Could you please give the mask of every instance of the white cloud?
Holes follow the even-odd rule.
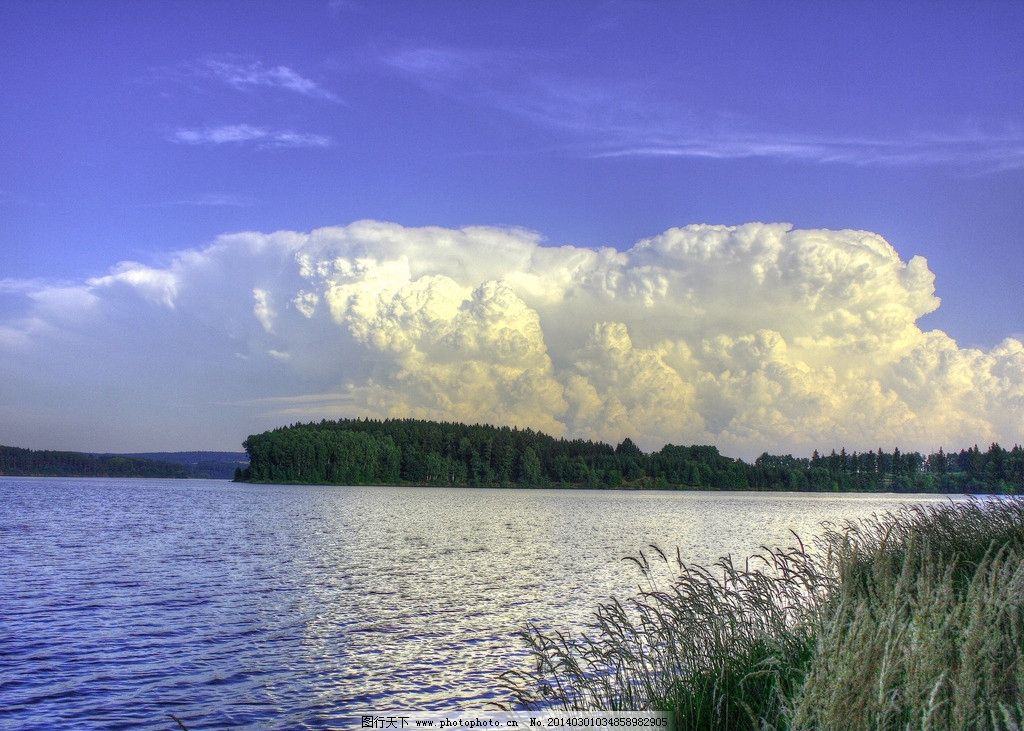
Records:
[[[4,292],[22,304],[0,318],[0,361],[7,376],[0,404],[0,441],[28,443],[34,435],[67,434],[64,445],[98,449],[236,445],[252,431],[300,419],[365,414],[511,423],[555,433],[617,441],[628,435],[649,449],[666,442],[716,444],[727,453],[750,456],[766,450],[808,453],[815,448],[953,448],[995,440],[1008,444],[1024,440],[1024,343],[1011,337],[990,351],[961,348],[941,331],[921,331],[917,320],[938,306],[932,274],[920,256],[905,260],[879,235],[861,231],[797,230],[788,225],[686,226],[641,241],[627,251],[542,246],[536,233],[479,226],[456,230],[363,221],[311,232],[243,233],[222,236],[206,249],[178,252],[164,268],[124,262],[102,276],[78,284],[4,283]],[[72,442],[86,434],[104,444]]]
[[[263,328],[267,333],[272,334],[274,330],[274,322],[276,315],[271,303],[271,294],[266,289],[255,288],[252,290],[254,303],[253,306],[253,312]]]
[[[826,164],[837,163],[866,166],[957,165],[980,168],[988,172],[1024,168],[1024,138],[1011,136],[998,137],[971,135],[941,139],[930,136],[915,137],[850,139],[823,137],[806,137],[769,133],[753,136],[722,131],[716,134],[699,134],[682,130],[666,135],[645,132],[639,128],[631,138],[606,141],[591,154],[595,157],[666,157],[719,159],[770,158]]]
[[[276,130],[242,123],[244,124],[227,125],[197,129],[182,128],[175,130],[169,139],[174,142],[192,145],[209,145],[254,143],[261,148],[276,148],[327,147],[333,144],[332,139],[325,135],[298,132],[291,130]]]
[[[1024,169],[1024,136],[1018,128],[979,130],[973,119],[951,120],[953,127],[936,133],[896,129],[887,135],[815,135],[782,128],[764,128],[762,120],[727,110],[704,107],[688,96],[679,96],[645,78],[590,78],[583,74],[565,74],[563,67],[552,65],[552,55],[524,49],[483,49],[449,46],[419,46],[400,49],[381,56],[382,66],[406,77],[429,92],[444,95],[566,135],[566,147],[585,156],[597,158],[634,157],[693,158],[724,160],[759,158],[784,161],[881,167],[948,165],[983,173]]]
[[[339,103],[339,97],[315,81],[284,65],[269,66],[258,60],[248,60],[231,55],[212,57],[182,65],[170,71],[172,76],[190,79],[211,79],[242,91],[250,91],[262,88],[280,90],[318,99]]]
[[[102,290],[118,287],[124,287],[148,301],[173,309],[178,289],[178,276],[174,271],[150,267],[135,262],[125,261],[115,266],[108,275],[87,280],[86,287],[66,287],[66,291],[75,293],[77,297],[85,301],[93,301],[101,297]],[[50,288],[42,292],[51,292]]]

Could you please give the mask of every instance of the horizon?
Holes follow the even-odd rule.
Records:
[[[129,452],[86,452],[74,449],[36,449],[7,444],[0,447],[28,449],[32,451],[47,451],[77,453],[99,456],[134,456],[193,453],[247,455],[247,451],[243,447],[237,450],[183,449],[173,450],[136,450]],[[855,450],[846,450],[844,446],[834,447],[827,451],[823,449],[813,449],[809,454],[773,454],[764,451],[756,456],[789,457],[797,459],[812,459],[815,453],[823,458],[844,452],[850,455],[879,452],[884,452],[885,448],[881,445],[875,449]],[[978,448],[982,452],[980,443],[952,446],[941,445],[933,450],[926,450],[920,453],[927,458],[930,453],[941,453],[952,455]],[[319,421],[304,421],[287,423],[268,429],[267,431],[284,430],[298,426],[320,425],[323,421],[332,422],[328,419]],[[526,431],[529,427],[521,429],[517,426],[486,423],[472,423],[465,426]],[[363,419],[372,421],[403,420],[417,420],[406,417],[352,417],[358,420]],[[720,452],[721,456],[738,460],[753,464],[757,457],[732,455]],[[996,442],[988,445],[986,449],[992,446],[998,446],[1010,452],[1022,446],[1018,443],[1000,444]],[[718,448],[714,445],[665,443],[662,447],[670,446],[689,447],[703,447],[708,446]],[[619,444],[600,440],[589,440],[615,449]],[[646,456],[658,453],[659,449],[641,450]],[[571,440],[577,437],[550,437],[556,440]],[[619,443],[634,441],[627,434]],[[906,453],[913,450],[902,450],[899,445],[893,445],[895,450]],[[333,421],[345,420],[341,418]]]
[[[528,3],[514,7],[413,3],[396,8],[336,0],[282,7],[273,3],[49,5],[13,1],[0,8],[9,49],[0,69],[8,114],[0,118],[0,217],[0,443],[27,448],[112,453],[237,450],[245,436],[292,422],[358,416],[484,421],[616,444],[628,436],[649,453],[665,444],[711,444],[733,457],[896,446],[917,451],[1024,442],[1024,257],[1020,256],[1024,177],[1024,81],[1019,65],[1024,6],[995,2],[893,7],[739,4],[687,9],[657,4]]]

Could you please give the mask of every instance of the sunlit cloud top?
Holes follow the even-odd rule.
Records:
[[[815,448],[933,448],[1024,440],[1024,344],[1010,337],[990,350],[964,349],[940,330],[923,331],[916,321],[939,306],[932,273],[921,256],[905,260],[879,235],[861,231],[800,230],[784,223],[673,228],[624,250],[544,246],[534,232],[496,227],[414,228],[363,220],[348,226],[302,232],[242,233],[223,236],[206,248],[180,251],[160,267],[122,261],[107,274],[77,284],[7,283],[5,291],[17,299],[0,322],[0,359],[8,375],[3,409],[17,412],[40,379],[54,385],[41,414],[71,414],[70,420],[110,439],[157,440],[157,433],[197,431],[201,443],[236,444],[250,431],[295,420],[360,415],[430,418],[517,425],[560,435],[618,441],[628,435],[648,449],[667,443],[714,443],[727,453],[751,456],[763,450],[808,453]]]

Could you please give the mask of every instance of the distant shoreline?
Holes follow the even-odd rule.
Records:
[[[451,488],[456,489],[486,489],[490,490],[519,489],[537,490],[550,489],[568,492],[764,492],[783,492],[789,494],[870,494],[900,496],[912,496],[917,493],[923,496],[958,496],[983,498],[988,497],[1006,497],[997,492],[941,492],[915,491],[903,492],[892,490],[849,489],[833,490],[797,489],[781,487],[710,487],[706,485],[670,485],[666,487],[628,485],[624,484],[612,487],[578,484],[549,484],[535,485],[513,484],[486,484],[452,483],[438,484],[423,482],[310,482],[271,480],[229,480],[237,484],[268,485],[280,485],[284,487],[411,487],[429,489]]]
[[[182,478],[232,479],[239,467],[247,466],[248,462],[244,453],[206,451],[109,454],[48,450],[36,450],[0,445],[0,475],[9,476],[63,477],[158,478]]]
[[[194,476],[178,477],[159,477],[108,475],[42,474],[22,474],[0,473],[0,479],[24,477],[43,479],[81,479],[90,480],[111,479],[144,480],[173,480],[182,482],[203,480],[242,485],[277,486],[293,488],[308,487],[358,488],[363,487],[475,490],[499,491],[504,490],[553,490],[562,492],[647,493],[723,493],[768,494],[843,495],[961,497],[1013,497],[997,493],[929,492],[907,492],[856,490],[822,491],[775,488],[714,488],[703,486],[649,487],[618,486],[614,487],[598,487],[582,485],[551,485],[535,486],[513,485],[498,485],[387,483],[362,483],[358,484],[258,481],[237,481],[227,478],[198,477]]]
[[[24,477],[54,479],[116,479],[139,480],[174,480],[178,481],[199,480],[212,480],[224,482],[233,482],[230,478],[218,477],[209,477],[189,475],[179,476],[148,476],[132,475],[86,474],[18,473],[0,472],[0,478],[9,478]]]

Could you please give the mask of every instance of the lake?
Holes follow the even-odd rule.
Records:
[[[496,690],[496,675],[525,661],[524,645],[514,635],[530,621],[544,627],[578,628],[603,598],[633,594],[640,576],[624,558],[653,543],[680,551],[685,561],[707,563],[726,553],[745,558],[764,544],[792,544],[791,530],[810,538],[821,521],[865,517],[905,502],[945,501],[937,496],[723,492],[652,492],[244,485],[204,480],[134,480],[0,477],[0,727],[23,729],[82,728],[173,728],[172,713],[191,728],[318,728],[349,725],[359,710],[479,709],[504,698]]]

